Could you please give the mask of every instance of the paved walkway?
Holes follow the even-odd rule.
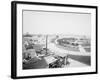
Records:
[[[68,65],[64,67],[84,67],[89,66],[85,64],[80,62],[70,58],[67,60],[71,63]]]

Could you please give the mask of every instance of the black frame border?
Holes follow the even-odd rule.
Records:
[[[42,77],[40,78],[45,77],[49,77],[62,76],[66,76],[71,75],[69,76],[76,75],[80,75],[93,74],[97,74],[98,72],[98,7],[96,6],[84,5],[80,5],[66,4],[51,3],[34,2],[30,2],[22,1],[12,1],[11,4],[11,77],[12,79],[16,79],[31,78],[38,78]],[[72,7],[87,8],[92,8],[96,9],[96,34],[95,32],[96,38],[95,37],[96,41],[96,71],[94,72],[90,72],[76,73],[62,74],[57,74],[45,75],[41,75],[33,76],[35,75],[31,76],[19,76],[21,77],[17,76],[17,4],[23,4],[34,5],[38,5],[53,6],[68,7]]]

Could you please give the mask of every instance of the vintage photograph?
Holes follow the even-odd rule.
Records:
[[[13,79],[28,78],[44,77],[59,76],[77,75],[92,74],[97,74],[98,70],[97,51],[97,43],[98,45],[97,38],[97,30],[98,16],[97,11],[98,13],[98,6],[80,5],[67,4],[49,3],[33,2],[13,1],[11,4],[11,10],[12,18],[11,16],[12,25],[11,23],[12,29],[11,28],[12,36],[11,43],[12,41],[11,66],[11,76]]]
[[[91,14],[89,13],[68,12],[62,12],[37,10],[23,10],[22,15],[23,22],[22,25],[23,25],[22,30],[22,66],[23,70],[35,69],[39,69],[64,68],[74,68],[87,67],[91,66]]]

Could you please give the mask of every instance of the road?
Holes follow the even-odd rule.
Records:
[[[62,48],[56,47],[58,46],[54,43],[50,43],[49,42],[48,47],[55,55],[63,56],[62,57],[69,55],[68,61],[70,62],[69,68],[70,67],[80,67],[89,66],[91,63],[90,57],[90,53],[85,52],[83,48],[80,46],[80,50],[82,50],[80,52],[70,51],[66,50]]]
[[[48,43],[48,49],[49,49],[57,55],[62,56],[62,57],[68,55],[68,54],[75,55],[86,56],[90,56],[91,54],[90,53],[85,51],[81,45],[79,47],[80,52],[70,51],[63,49],[63,46],[62,48],[56,47],[58,46],[54,43]]]

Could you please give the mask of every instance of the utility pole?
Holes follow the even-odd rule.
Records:
[[[47,55],[47,51],[48,39],[48,35],[46,35],[46,53]]]

